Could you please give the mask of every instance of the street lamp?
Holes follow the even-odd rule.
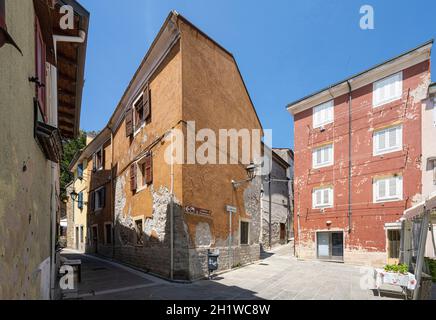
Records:
[[[248,179],[238,181],[232,180],[232,184],[234,188],[236,188],[242,184],[246,182],[250,182],[255,178],[256,174],[256,170],[257,166],[253,163],[255,162],[251,162],[245,169],[246,170]]]
[[[78,198],[78,193],[74,191],[70,193],[70,196],[74,203]]]

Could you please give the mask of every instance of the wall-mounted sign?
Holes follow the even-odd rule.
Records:
[[[233,206],[227,205],[226,207],[226,211],[230,213],[237,213],[237,208]]]
[[[185,206],[184,210],[185,214],[197,215],[204,216],[209,216],[211,215],[211,211],[206,209],[203,209],[191,206]]]

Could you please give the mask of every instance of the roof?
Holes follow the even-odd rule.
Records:
[[[292,107],[302,102],[315,96],[331,89],[340,85],[348,83],[353,80],[360,77],[385,65],[407,56],[419,50],[432,45],[435,40],[432,39],[412,49],[400,54],[395,57],[378,64],[370,68],[349,77],[333,84],[320,90],[306,96],[288,104],[286,108],[289,110]]]
[[[64,138],[75,138],[79,135],[80,129],[80,120],[82,101],[82,97],[84,82],[84,74],[86,57],[89,21],[90,13],[74,0],[57,0],[55,7],[52,11],[52,29],[53,35],[68,36],[78,37],[82,31],[85,33],[85,39],[83,43],[57,42],[57,53],[56,62],[58,73],[58,126]],[[59,27],[59,23],[61,16],[59,8],[64,5],[69,5],[73,7],[74,11],[74,23],[75,29],[71,30],[63,30]]]

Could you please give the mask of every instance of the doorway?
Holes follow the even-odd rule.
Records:
[[[334,261],[344,262],[344,243],[343,232],[317,232],[317,258],[321,260]]]
[[[75,249],[78,250],[79,250],[79,228],[80,227],[76,226],[75,231]]]
[[[92,229],[92,241],[93,249],[94,253],[98,253],[98,228],[97,226],[93,226]]]

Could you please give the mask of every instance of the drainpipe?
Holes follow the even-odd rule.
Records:
[[[174,163],[173,152],[174,150],[172,149],[171,157],[170,174],[170,229],[170,279],[174,281],[174,208],[173,210],[174,202],[173,194],[174,192]],[[171,131],[171,142],[173,145],[173,134]]]
[[[111,197],[111,212],[113,221],[111,230],[112,236],[112,259],[114,259],[115,255],[115,222],[116,224],[115,217],[115,213],[114,184],[114,180],[113,176],[114,174],[113,165],[114,153],[114,149],[113,142],[114,144],[113,135],[113,129],[114,128],[110,127],[109,128],[111,132],[111,162],[110,169],[111,167],[110,180],[110,185],[111,189],[110,193]]]
[[[349,166],[348,173],[348,233],[350,234],[352,231],[352,176],[352,140],[351,142],[352,136],[352,113],[351,115],[352,107],[352,90],[351,85],[349,81],[347,81],[348,86],[349,90],[349,101],[348,105],[349,117],[348,121],[349,123],[349,131],[348,135],[349,141],[349,151],[348,168]]]
[[[84,42],[86,38],[86,34],[83,30],[79,30],[79,36],[77,37],[72,36],[68,36],[54,35],[53,38],[54,43],[55,57],[57,57],[57,42],[61,42],[80,43],[84,43]]]

